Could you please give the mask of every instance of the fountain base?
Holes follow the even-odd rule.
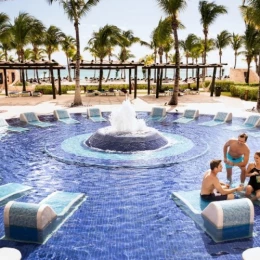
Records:
[[[106,151],[130,153],[134,152],[160,149],[168,144],[168,140],[163,136],[156,130],[152,128],[147,128],[146,131],[139,132],[133,133],[128,133],[124,132],[118,133],[113,132],[110,127],[100,129],[87,139],[85,143],[88,147]]]

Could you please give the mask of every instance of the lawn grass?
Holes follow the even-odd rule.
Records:
[[[221,92],[222,97],[223,96],[232,97],[231,93],[229,92]]]

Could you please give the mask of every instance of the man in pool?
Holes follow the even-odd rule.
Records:
[[[224,160],[226,167],[227,175],[227,179],[231,184],[232,182],[232,169],[234,166],[238,166],[241,170],[240,180],[242,185],[244,183],[246,176],[245,177],[246,171],[246,166],[248,163],[250,151],[249,148],[246,143],[248,137],[245,133],[238,135],[238,139],[231,139],[226,142],[223,149],[224,156]]]
[[[243,186],[239,186],[235,188],[229,188],[229,185],[223,183],[218,180],[217,174],[222,171],[222,167],[221,160],[212,160],[210,163],[210,168],[209,170],[205,172],[202,183],[200,195],[202,199],[209,201],[213,201],[228,200],[234,199],[234,192],[241,191],[243,190]]]

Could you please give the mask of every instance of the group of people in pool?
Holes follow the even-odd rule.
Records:
[[[255,152],[254,159],[255,162],[248,164],[250,152],[248,145],[246,144],[248,136],[244,133],[239,135],[237,139],[231,139],[226,142],[223,149],[224,158],[224,162],[226,167],[228,183],[224,183],[218,180],[217,174],[222,171],[222,160],[212,160],[210,163],[210,169],[204,173],[200,194],[202,199],[209,201],[229,200],[235,198],[234,192],[243,191],[245,188],[245,195],[252,200],[260,199],[260,151]],[[240,180],[241,182],[239,186],[233,188],[231,187],[232,181],[232,168],[235,166],[239,167],[241,170]],[[248,184],[244,188],[244,184],[246,177],[250,177]]]

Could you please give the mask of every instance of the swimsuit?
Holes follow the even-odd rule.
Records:
[[[227,200],[227,195],[216,195],[213,193],[206,195],[201,195],[200,193],[200,197],[204,200],[209,201],[216,201]]]
[[[250,169],[250,173],[257,172],[258,172],[258,175],[252,176],[251,176],[249,181],[248,184],[249,185],[251,185],[254,190],[255,191],[260,189],[260,169],[258,169],[254,167],[251,171]]]
[[[238,163],[243,162],[244,158],[244,156],[239,157],[237,158],[233,158],[228,152],[227,154],[227,159],[232,162],[234,163]],[[229,169],[227,168],[232,168],[235,167],[228,164],[225,164],[226,168]]]

